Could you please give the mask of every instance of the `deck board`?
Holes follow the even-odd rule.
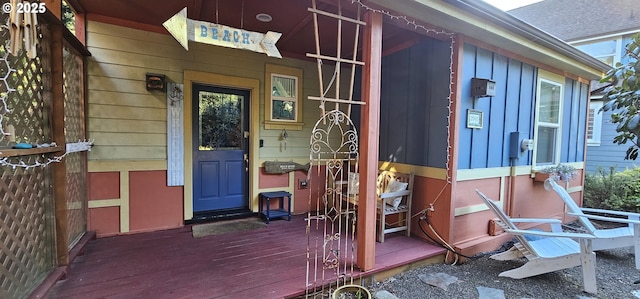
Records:
[[[292,221],[276,220],[266,227],[250,231],[198,238],[192,238],[190,226],[172,230],[97,239],[88,244],[83,255],[78,257],[70,267],[66,280],[58,282],[46,298],[196,298],[283,298],[302,293],[305,289],[307,244],[306,227],[303,216],[294,216]],[[366,273],[358,273],[365,275],[441,254],[443,250],[425,241],[392,233],[383,243],[376,243],[376,268]],[[309,240],[314,247],[316,239],[313,235]]]

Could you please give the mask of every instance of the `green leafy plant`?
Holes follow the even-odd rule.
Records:
[[[605,93],[602,98],[606,102],[601,109],[607,111],[613,111],[611,118],[611,122],[617,124],[616,131],[619,133],[614,138],[613,142],[620,145],[628,142],[632,145],[626,150],[625,160],[635,160],[638,156],[640,148],[640,77],[640,38],[640,34],[636,34],[633,39],[625,48],[625,57],[629,57],[629,62],[625,64],[617,63],[615,67],[608,72],[605,77],[601,79],[600,83],[609,83],[612,85],[605,89]]]
[[[594,208],[635,212],[640,212],[640,168],[636,168],[619,172],[615,172],[615,168],[612,167],[607,170],[600,168],[593,174],[587,173],[585,177],[584,196],[584,206]]]
[[[550,179],[556,180],[560,180],[569,181],[578,175],[578,173],[574,167],[570,165],[564,164],[557,164],[559,165],[548,166],[542,169],[540,172],[550,174]]]
[[[75,21],[75,13],[71,7],[67,2],[68,1],[62,1],[62,21],[66,28],[75,35],[76,34],[75,29],[76,22]]]

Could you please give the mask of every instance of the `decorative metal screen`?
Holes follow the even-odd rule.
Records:
[[[63,73],[64,79],[63,83],[65,100],[64,105],[65,138],[67,143],[72,143],[85,140],[85,122],[84,89],[83,59],[81,55],[66,42],[63,51]],[[86,151],[71,153],[66,155],[66,190],[67,212],[67,230],[69,245],[70,249],[86,231],[86,207],[87,203],[86,198],[86,190],[87,156]]]
[[[306,298],[328,298],[337,287],[354,283],[354,274],[357,270],[356,261],[356,208],[353,203],[357,196],[359,150],[358,145],[358,135],[350,117],[352,105],[364,104],[353,99],[356,66],[365,64],[357,59],[358,38],[360,26],[367,25],[360,20],[360,10],[358,6],[356,18],[344,17],[340,0],[336,0],[337,12],[322,11],[317,8],[316,0],[312,0],[312,11],[316,46],[316,53],[307,53],[307,56],[316,58],[319,83],[319,96],[309,96],[309,99],[320,101],[320,116],[311,133],[310,144],[310,163],[319,172],[317,177],[325,177],[325,184],[317,184],[319,200],[314,208],[310,194],[309,203],[310,211],[307,218],[308,247],[307,256],[307,286]],[[334,22],[338,31],[336,35],[338,49],[331,49],[326,53],[321,53],[321,46],[318,17],[324,17]],[[354,30],[355,34],[353,43],[346,43],[354,46],[350,49],[342,49],[342,30]],[[323,73],[333,68],[333,76],[327,84],[323,81]],[[351,83],[347,88],[341,88],[342,77],[348,78]],[[322,60],[334,61],[335,66],[328,66]],[[351,53],[349,59],[342,57],[342,52]],[[342,68],[350,68],[352,71],[342,73]],[[327,108],[325,104],[334,104],[335,108]],[[348,93],[347,98],[340,98]],[[329,96],[330,90],[335,93]]]
[[[0,166],[0,298],[21,298],[27,296],[55,266],[54,213],[51,186],[51,167],[28,168]],[[47,94],[50,69],[48,46],[48,32],[45,26],[41,26],[41,41],[37,51],[37,58],[29,59],[23,49],[15,56],[7,54],[7,42],[10,36],[6,27],[0,28],[0,78],[4,78],[0,84],[0,98],[6,101],[7,108],[11,111],[5,111],[1,125],[5,127],[11,124],[15,129],[16,142],[45,143],[51,142],[50,117],[50,98]],[[43,154],[8,158],[11,163],[23,162],[29,166],[46,158]],[[0,14],[0,24],[6,24],[7,14]],[[0,141],[0,146],[9,146],[9,138],[5,138]]]
[[[357,196],[354,186],[354,177],[358,172],[358,136],[354,125],[346,114],[338,109],[327,112],[315,125],[311,135],[310,145],[310,157],[312,164],[319,172],[324,168],[325,186],[321,199],[314,208],[316,213],[309,212],[307,227],[309,238],[307,286],[318,291],[312,294],[307,294],[307,298],[324,298],[335,288],[345,284],[352,284],[356,260],[355,252],[356,214],[355,206],[350,203],[350,199]]]

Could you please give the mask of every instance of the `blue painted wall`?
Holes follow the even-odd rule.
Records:
[[[447,153],[447,125],[450,70],[450,43],[431,39],[406,49],[383,57],[382,66],[380,125],[380,146],[379,157],[380,161],[389,161],[414,165],[445,168]]]
[[[463,67],[461,79],[460,111],[461,115],[459,119],[461,128],[458,140],[458,169],[505,167],[512,165],[509,156],[509,138],[511,132],[520,132],[533,139],[537,69],[533,66],[465,43],[463,55]],[[584,152],[588,95],[588,85],[566,79],[565,86],[562,128],[562,143],[561,162],[575,162],[584,160]],[[496,93],[494,97],[475,98],[471,97],[471,79],[475,77],[495,80],[496,84]],[[483,129],[467,128],[467,112],[470,108],[484,112]],[[522,153],[513,161],[514,165],[531,165],[532,152]]]
[[[608,172],[611,166],[617,171],[622,171],[626,169],[631,169],[640,166],[640,160],[624,160],[625,154],[630,144],[620,145],[613,143],[614,136],[617,136],[616,125],[610,122],[612,111],[600,112],[600,113],[604,113],[602,117],[601,142],[599,146],[588,146],[587,150],[586,171],[592,173],[596,172],[599,167]]]

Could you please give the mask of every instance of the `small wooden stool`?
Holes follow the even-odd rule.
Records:
[[[291,219],[291,201],[292,197],[291,193],[284,191],[278,191],[274,192],[266,192],[260,193],[259,198],[259,212],[261,216],[265,218],[265,222],[269,224],[271,218],[286,217],[289,222]],[[271,199],[279,199],[279,209],[271,209],[270,203]],[[286,197],[288,199],[288,203],[285,210],[284,203]],[[265,199],[266,201],[266,210],[264,210]]]

